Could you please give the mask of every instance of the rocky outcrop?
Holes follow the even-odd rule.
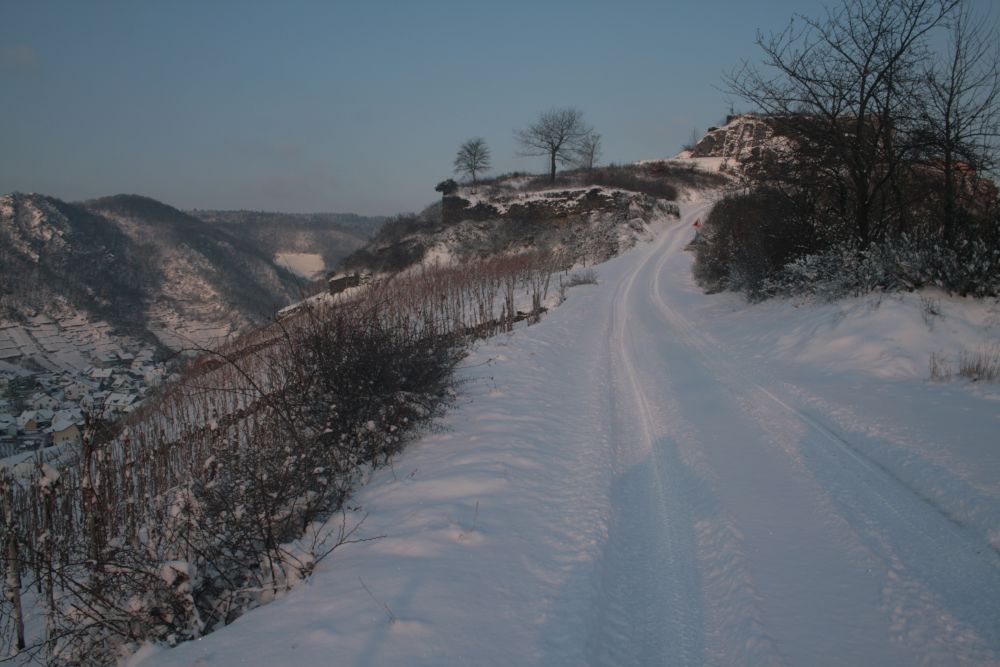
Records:
[[[740,163],[759,161],[770,151],[778,151],[783,144],[776,133],[774,119],[767,116],[752,114],[742,114],[727,117],[726,125],[718,128],[711,128],[697,144],[691,153],[691,157],[717,157]]]

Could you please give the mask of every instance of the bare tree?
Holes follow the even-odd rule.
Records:
[[[838,209],[835,213],[852,221],[852,234],[863,247],[885,232],[893,215],[906,215],[906,208],[887,206],[901,166],[909,157],[908,133],[913,127],[915,96],[921,81],[920,67],[926,55],[926,35],[949,17],[961,0],[841,0],[820,19],[798,16],[781,33],[758,36],[757,43],[763,51],[767,74],[746,63],[727,79],[732,91],[778,121],[798,144],[796,169],[787,171],[796,178],[812,178],[811,189],[831,193],[828,205]]]
[[[702,135],[699,132],[698,127],[693,127],[688,142],[682,146],[682,149],[685,150],[693,151],[696,147]]]
[[[470,176],[473,183],[477,182],[477,174],[491,169],[491,154],[484,138],[475,138],[467,141],[461,145],[454,161],[455,173],[462,173]]]
[[[550,172],[550,182],[555,183],[556,163],[571,164],[576,160],[579,143],[594,132],[584,123],[582,111],[570,108],[554,109],[542,113],[537,121],[524,129],[516,131],[515,136],[521,147],[520,156],[544,156],[549,158]]]
[[[941,170],[944,242],[951,246],[956,241],[960,200],[963,193],[958,181],[964,170],[989,171],[995,167],[995,140],[1000,134],[1000,49],[995,40],[995,26],[977,21],[966,4],[958,11],[951,25],[951,39],[946,59],[938,64],[927,67],[923,115],[929,152],[938,158],[931,163]]]
[[[601,134],[594,132],[590,132],[579,141],[575,150],[576,158],[576,163],[582,168],[589,170],[593,168],[600,156],[601,148]]]

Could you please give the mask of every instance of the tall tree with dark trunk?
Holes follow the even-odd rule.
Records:
[[[473,183],[477,183],[477,174],[489,170],[491,166],[491,154],[484,138],[475,138],[467,141],[461,145],[454,161],[455,173],[463,173],[469,176]]]
[[[576,160],[578,150],[582,141],[593,134],[593,130],[584,123],[582,111],[570,108],[552,110],[542,113],[536,122],[524,129],[516,131],[515,136],[521,147],[520,156],[544,156],[548,158],[550,170],[550,182],[554,184],[557,164],[573,164]]]

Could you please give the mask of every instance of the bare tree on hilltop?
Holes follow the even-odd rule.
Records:
[[[591,132],[584,136],[580,141],[575,151],[576,155],[576,162],[579,167],[589,170],[592,170],[600,156],[601,148],[601,135],[595,132]]]
[[[576,109],[565,108],[550,110],[541,114],[536,122],[524,129],[516,131],[515,136],[521,147],[520,156],[544,156],[549,158],[550,172],[550,182],[554,184],[557,164],[572,164],[578,161],[580,148],[584,141],[593,136],[593,130],[583,122],[583,112]]]
[[[475,138],[467,141],[461,145],[454,161],[455,173],[462,173],[468,175],[474,184],[477,180],[477,174],[489,170],[491,166],[491,154],[484,138]]]

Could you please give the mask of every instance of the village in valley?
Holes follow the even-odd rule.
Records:
[[[149,343],[113,334],[108,323],[91,321],[81,316],[62,318],[37,315],[23,322],[0,321],[0,458],[57,445],[77,446],[81,443],[87,418],[97,418],[107,422],[116,422],[137,408],[148,394],[164,380],[166,365],[160,353]]]

